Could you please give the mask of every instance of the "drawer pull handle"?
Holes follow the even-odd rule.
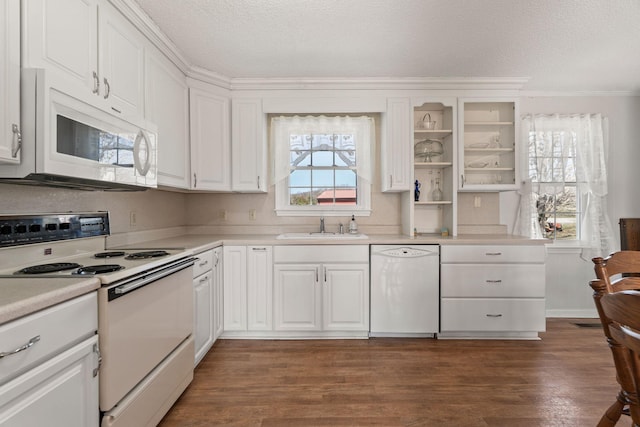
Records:
[[[268,249],[265,247],[255,247],[251,249],[254,251],[265,251]]]
[[[502,314],[486,314],[486,317],[495,318],[503,317],[502,316]]]
[[[210,279],[209,278],[208,276],[205,276],[199,280],[199,284],[201,284],[206,282]]]
[[[14,350],[7,352],[0,352],[0,359],[17,353],[21,352],[30,348],[31,347],[40,340],[40,335],[37,335],[29,340],[29,342],[18,348]]]
[[[199,263],[199,266],[202,267],[207,265],[208,263],[207,259],[206,261],[205,259],[204,261]]]
[[[499,256],[503,254],[500,252],[488,252],[484,254],[487,256]]]
[[[502,283],[502,280],[500,279],[496,279],[498,280],[488,280],[484,281],[487,283],[496,284]]]

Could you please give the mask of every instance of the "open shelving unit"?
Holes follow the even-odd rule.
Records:
[[[412,230],[419,234],[441,234],[443,229],[453,236],[456,232],[456,210],[457,187],[455,182],[456,154],[457,149],[456,130],[456,99],[427,99],[413,100],[413,139],[414,153],[412,166],[414,189],[410,194],[411,200],[407,202],[409,206]],[[442,145],[443,151],[441,155],[426,156],[415,149],[415,145],[426,140],[438,140]],[[436,122],[434,129],[425,129],[421,127],[423,119],[430,117],[431,121]],[[438,200],[434,200],[433,195],[434,190],[438,184],[443,196]],[[417,201],[415,197],[415,184],[417,180],[420,187],[420,195]]]
[[[515,99],[484,99],[480,98],[468,99],[459,99],[458,109],[460,122],[459,143],[459,168],[461,172],[457,188],[461,191],[491,191],[512,190],[517,188],[519,179],[517,139],[518,135],[517,110],[517,103]]]

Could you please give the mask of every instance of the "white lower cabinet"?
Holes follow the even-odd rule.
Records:
[[[322,308],[322,296],[321,289],[318,285],[318,277],[321,266],[316,264],[274,264],[274,296],[275,329],[281,331],[317,331],[321,330]]]
[[[319,245],[317,246],[275,246],[274,251],[274,314],[276,331],[296,331],[333,332],[356,336],[368,335],[369,325],[369,270],[367,245],[331,246]]]
[[[195,365],[199,363],[214,343],[214,322],[216,311],[215,303],[214,274],[213,270],[214,262],[214,251],[210,250],[196,255],[197,258],[194,265],[193,271],[194,323]]]
[[[272,246],[224,246],[224,336],[233,336],[234,332],[261,331],[272,331],[272,278],[273,274],[272,251]]]
[[[12,353],[0,359],[0,427],[37,427],[41,426],[64,427],[82,427],[99,426],[98,391],[98,374],[99,360],[97,328],[97,298],[94,292],[4,324],[0,326],[0,352]],[[13,352],[22,347],[21,351]]]
[[[441,333],[438,337],[477,337],[536,338],[538,333],[546,330],[545,305],[545,249],[543,245],[442,245],[441,250]]]
[[[223,271],[223,247],[218,247],[213,250],[214,262],[212,271],[213,287],[213,312],[214,310],[213,321],[214,343],[222,335],[224,326],[224,310],[223,287],[224,280]]]

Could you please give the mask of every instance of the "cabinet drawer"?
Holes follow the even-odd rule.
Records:
[[[214,262],[214,257],[213,250],[209,250],[204,252],[203,252],[196,255],[197,259],[193,267],[193,276],[194,278],[206,272],[212,270]]]
[[[274,263],[294,263],[298,262],[305,263],[334,263],[338,262],[353,263],[369,263],[369,245],[284,245],[274,247],[274,253],[273,257]]]
[[[544,331],[546,326],[545,313],[545,302],[544,298],[536,299],[493,299],[443,298],[441,302],[441,332],[448,332],[460,331],[469,332],[525,331]]]
[[[545,266],[541,264],[467,264],[463,265],[451,264],[442,264],[441,269],[441,297],[482,297],[486,298],[500,297],[545,298]]]
[[[95,334],[97,330],[97,292],[88,294],[13,321],[0,326],[0,352],[9,352],[24,346],[33,338],[39,336],[39,340],[26,350],[10,355],[0,359],[0,384],[20,374],[66,349]]]
[[[446,245],[441,246],[441,263],[544,263],[545,259],[545,245]]]

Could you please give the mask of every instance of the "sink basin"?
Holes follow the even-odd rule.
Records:
[[[277,239],[319,239],[317,240],[326,239],[333,239],[337,240],[346,239],[365,239],[369,237],[364,234],[360,233],[356,234],[344,234],[325,232],[326,233],[314,232],[293,232],[291,233],[284,233],[277,236]]]

